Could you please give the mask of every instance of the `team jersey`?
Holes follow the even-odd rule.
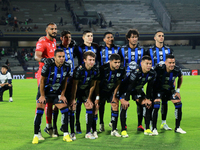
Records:
[[[12,78],[10,72],[7,71],[6,74],[2,74],[2,72],[0,72],[0,84],[8,83],[11,84],[12,80]]]
[[[118,53],[120,49],[120,47],[115,45],[114,45],[110,48],[109,48],[105,45],[101,45],[103,46],[100,46],[98,54],[100,58],[100,65],[102,65],[108,62],[111,54]]]
[[[86,46],[84,43],[79,46],[75,47],[74,52],[75,55],[78,59],[78,66],[83,64],[84,63],[83,60],[83,53],[89,51],[90,50],[96,54],[96,58],[95,59],[97,65],[98,58],[99,59],[97,54],[98,46],[97,44],[93,43],[92,43],[90,47]]]
[[[100,67],[100,74],[98,80],[100,81],[99,85],[99,89],[102,91],[111,92],[113,92],[117,85],[117,82],[122,80],[124,78],[125,74],[125,68],[122,66],[120,66],[120,68],[116,70],[112,71],[110,68],[110,63],[108,63],[104,64],[104,65]]]
[[[54,52],[56,49],[56,39],[53,39],[53,41],[49,40],[46,36],[45,39],[41,40],[39,40],[36,44],[36,50],[34,51],[38,51],[42,52],[42,58],[53,58],[54,56]],[[44,65],[44,63],[40,62],[39,63],[39,68],[42,68]]]
[[[84,65],[81,65],[75,68],[74,72],[73,73],[73,78],[74,80],[78,80],[79,81],[77,87],[77,91],[80,90],[82,90],[89,89],[91,85],[92,80],[97,80],[97,79],[99,75],[99,71],[97,67],[95,66],[90,69],[92,70],[87,70],[85,66],[85,63],[82,64]]]
[[[49,64],[46,64],[43,66],[41,75],[46,78],[44,84],[45,82],[45,94],[48,93],[52,93],[52,94],[56,93],[58,94],[60,93],[62,89],[61,88],[63,81],[67,78],[65,77],[69,77],[70,75],[71,68],[69,63],[65,62],[60,68],[55,65],[55,63],[52,63],[48,65]]]
[[[166,65],[164,64],[157,64],[154,69],[157,73],[156,82],[155,80],[154,86],[154,90],[158,91],[167,90],[173,90],[175,89],[174,84],[174,80],[175,82],[176,77],[180,77],[182,76],[182,72],[180,68],[181,67],[175,66],[175,67],[171,72],[167,72],[166,69]]]
[[[65,47],[61,44],[57,47],[63,49],[65,53],[65,61],[69,63],[71,66],[71,77],[73,73],[74,68],[75,70],[74,61],[74,47],[69,47],[67,48]]]
[[[152,66],[154,66],[160,62],[162,61],[165,62],[166,58],[167,53],[168,54],[172,54],[173,52],[173,50],[167,46],[165,45],[161,48],[159,48],[154,45],[150,47],[149,47],[146,54],[150,56],[152,60]]]
[[[132,70],[129,76],[125,78],[123,82],[124,82],[123,85],[127,85],[127,88],[125,87],[122,88],[126,88],[125,93],[123,94],[125,98],[125,100],[129,100],[130,98],[131,93],[132,91],[136,91],[136,92],[140,93],[140,91],[144,91],[142,89],[144,85],[148,82],[146,96],[148,100],[150,98],[153,87],[153,83],[155,80],[156,76],[156,72],[152,69],[147,73],[143,73],[142,70],[141,66],[136,66],[138,67],[134,70]]]
[[[145,53],[145,49],[141,46],[139,44],[135,47],[137,48],[132,49],[128,46],[130,45],[128,44],[124,46],[123,45],[120,51],[119,49],[119,55],[123,58],[122,61],[123,59],[123,64],[126,69],[127,75],[128,76],[130,71],[133,69],[135,69],[130,67],[137,65],[136,64],[140,65],[142,57],[143,57]]]

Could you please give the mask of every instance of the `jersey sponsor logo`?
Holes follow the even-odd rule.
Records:
[[[37,49],[38,49],[42,48],[42,44],[41,43],[37,43],[36,48]]]
[[[162,55],[164,53],[161,51],[159,51],[159,55]]]
[[[169,54],[168,50],[165,50],[165,53],[168,54]]]
[[[135,55],[135,52],[131,52],[131,55]]]

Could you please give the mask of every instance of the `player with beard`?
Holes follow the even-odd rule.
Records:
[[[164,44],[164,35],[163,31],[158,30],[158,32],[157,30],[154,36],[155,43],[156,44],[148,48],[147,52],[147,56],[148,54],[152,59],[152,66],[154,66],[159,63],[164,63],[166,59],[166,55],[168,54],[172,54],[173,52],[173,50],[169,47]],[[173,129],[169,127],[166,122],[168,107],[167,101],[162,101],[161,114],[162,112],[162,122],[160,128],[163,129],[167,130],[171,130]],[[152,122],[151,123],[152,125]]]
[[[55,40],[57,33],[57,26],[55,23],[51,22],[52,23],[48,23],[46,27],[46,35],[43,39],[38,41],[36,44],[35,56],[35,60],[39,62],[39,69],[37,73],[37,80],[38,86],[39,86],[41,75],[42,67],[43,67],[45,62],[49,60],[46,58],[50,58],[54,57],[54,52],[56,49],[56,38]],[[52,137],[53,132],[52,125],[51,126],[52,112],[52,103],[46,103],[46,116],[47,131]],[[41,134],[41,131],[39,131],[39,140],[44,140],[44,139]],[[49,109],[47,109],[48,106]]]
[[[137,65],[140,65],[142,58],[145,53],[145,49],[141,46],[138,44],[139,32],[135,29],[131,29],[127,32],[126,37],[128,44],[124,46],[122,46],[121,50],[119,52],[120,56],[124,59],[123,60],[124,67],[126,67],[126,72],[127,76],[129,75],[131,70]],[[141,104],[136,101],[137,109],[138,122],[137,131],[144,131],[144,129],[142,125],[143,115],[143,108]]]
[[[37,100],[37,109],[34,122],[34,135],[32,143],[34,144],[38,144],[38,140],[39,140],[38,134],[45,106],[46,102],[50,101],[56,105],[60,110],[62,114],[62,120],[64,133],[63,138],[63,140],[67,142],[71,142],[72,141],[69,135],[68,130],[68,101],[65,96],[65,93],[67,85],[67,80],[70,74],[70,69],[71,71],[70,64],[66,62],[65,61],[65,54],[63,50],[61,49],[56,49],[54,53],[54,58],[55,62],[53,62],[50,64],[45,64],[42,69],[41,75],[41,79],[40,84],[38,89]],[[59,99],[58,95],[61,95]]]
[[[109,59],[111,55],[111,54],[118,53],[120,49],[120,47],[115,45],[114,45],[113,41],[114,43],[114,37],[112,33],[110,32],[106,32],[105,31],[103,40],[105,43],[105,45],[101,45],[99,49],[99,52],[98,53],[100,57],[100,64],[101,66],[108,63]],[[104,126],[104,122],[103,120],[105,108],[105,102],[107,101],[101,101],[100,103],[99,114],[100,120],[99,131],[101,132],[105,131]],[[110,121],[109,126],[112,127],[112,123]]]
[[[105,104],[105,100],[106,101],[111,104],[111,117],[112,129],[111,134],[112,136],[121,137],[121,136],[117,131],[118,112],[119,106],[119,100],[117,97],[117,93],[119,89],[120,84],[125,75],[125,68],[122,66],[120,66],[121,62],[121,58],[120,55],[116,54],[111,54],[110,57],[109,62],[105,64],[100,67],[100,76],[97,82],[97,87],[96,85],[97,92],[97,96],[99,96],[99,100],[100,104],[103,103]],[[93,122],[94,125],[93,130],[96,129],[96,121]],[[96,114],[95,113],[97,119],[97,112]]]
[[[166,101],[171,100],[175,106],[175,116],[176,120],[175,127],[175,132],[183,134],[187,133],[180,128],[180,124],[182,117],[182,105],[180,93],[180,88],[183,81],[183,77],[181,69],[177,66],[175,64],[175,60],[174,56],[170,54],[171,55],[166,55],[166,59],[165,64],[157,64],[154,69],[157,73],[157,75],[153,90],[154,90],[153,93],[153,110],[152,114],[153,118],[153,135],[158,135],[157,129],[156,124],[157,126],[157,121],[158,111],[160,107],[160,102],[162,98],[162,101]],[[175,90],[174,82],[177,77],[178,77],[177,84],[177,90]]]
[[[75,56],[77,56],[78,60],[78,65],[82,65],[84,63],[83,58],[83,54],[88,51],[91,51],[95,53],[96,55],[95,61],[95,65],[97,65],[97,63],[98,57],[97,59],[98,53],[97,55],[98,45],[94,43],[93,42],[93,33],[91,31],[87,30],[83,32],[83,36],[82,36],[84,43],[83,43],[75,48],[74,51]],[[81,103],[78,98],[77,102],[76,113],[76,125],[75,123],[76,131],[79,135],[80,134],[82,133],[81,128],[80,121],[80,117],[81,107],[82,103]]]

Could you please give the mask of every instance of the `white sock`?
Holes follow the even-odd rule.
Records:
[[[34,138],[39,136],[38,135],[38,134],[34,134]]]
[[[47,129],[48,128],[52,128],[52,124],[46,124]]]
[[[64,132],[63,136],[65,137],[65,136],[69,134],[68,132]]]
[[[166,120],[162,120],[162,124],[164,124],[165,123],[166,125]]]

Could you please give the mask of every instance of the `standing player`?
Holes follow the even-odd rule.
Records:
[[[65,61],[69,63],[71,65],[71,69],[70,78],[69,77],[68,82],[72,76],[74,68],[75,68],[74,65],[74,44],[72,44],[72,40],[70,31],[67,31],[65,30],[61,32],[60,38],[61,42],[59,46],[57,47],[63,49],[65,53]],[[59,136],[57,129],[57,124],[58,112],[58,108],[56,107],[54,107],[53,114],[53,135],[54,137]],[[70,109],[69,112],[71,132],[72,138],[75,139],[74,124],[74,113],[75,109],[73,110]],[[73,108],[75,107],[70,107]],[[67,94],[66,96],[68,96]],[[61,129],[62,131],[62,128]]]
[[[129,76],[125,78],[121,84],[119,92],[121,97],[120,102],[121,100],[122,108],[120,116],[121,121],[122,131],[121,133],[122,137],[128,137],[126,125],[126,112],[129,106],[130,95],[132,95],[132,99],[143,105],[144,109],[146,106],[145,125],[145,129],[144,134],[147,135],[151,135],[152,133],[153,132],[149,129],[150,119],[150,112],[149,108],[151,107],[151,103],[150,98],[154,80],[155,80],[156,74],[156,72],[155,71],[151,69],[152,65],[151,62],[152,62],[150,57],[146,55],[142,57],[141,66],[136,68],[135,70],[132,70]],[[143,87],[148,81],[146,96],[145,93],[143,91]]]
[[[9,96],[10,94],[9,102],[13,102],[12,95],[13,91],[12,86],[11,82],[12,84],[12,78],[10,72],[8,72],[8,67],[6,64],[2,66],[0,74],[0,101],[3,101],[3,95],[4,91],[9,90]]]
[[[78,60],[78,65],[82,65],[84,63],[83,58],[83,54],[89,50],[95,53],[96,55],[96,63],[97,65],[97,60],[98,60],[97,56],[98,45],[93,43],[93,33],[91,31],[87,30],[83,32],[83,38],[82,36],[84,43],[74,49],[75,56],[77,56]],[[82,133],[81,128],[80,121],[80,117],[81,107],[82,103],[81,103],[78,98],[77,102],[76,113],[76,131],[78,134]]]
[[[145,53],[145,49],[141,46],[138,44],[139,32],[135,29],[131,29],[127,32],[126,37],[128,44],[124,46],[122,46],[121,50],[119,52],[123,59],[123,63],[126,68],[126,72],[127,76],[129,75],[131,70],[133,66],[133,69],[136,64],[140,65],[141,61],[142,58]],[[137,109],[138,121],[138,125],[137,130],[140,131],[144,131],[144,129],[142,125],[143,115],[143,108],[141,104],[136,101]]]
[[[162,101],[166,101],[171,100],[175,106],[175,115],[176,121],[175,132],[182,133],[182,134],[187,133],[180,128],[180,124],[182,117],[182,106],[180,92],[180,88],[183,80],[182,73],[181,69],[177,66],[175,66],[175,60],[174,56],[170,54],[171,55],[166,55],[166,59],[165,64],[157,64],[154,70],[157,72],[157,75],[153,90],[154,99],[153,104],[154,102],[152,115],[153,117],[153,135],[158,135],[157,128],[156,126],[157,122],[158,111],[160,107],[160,102],[162,98]],[[178,77],[177,86],[177,90],[175,90],[174,83],[174,82],[177,76]]]
[[[104,32],[104,36],[103,40],[105,43],[105,45],[100,46],[98,54],[99,54],[100,58],[99,61],[100,59],[100,65],[104,65],[104,64],[108,63],[109,59],[111,55],[111,54],[118,53],[120,48],[120,47],[113,44],[114,40],[114,37],[112,33],[110,32],[106,32],[105,34]],[[104,122],[103,120],[105,108],[105,102],[107,101],[101,101],[100,104],[99,111],[100,121],[100,125],[99,130],[100,132],[105,131],[104,126]],[[112,123],[108,124],[111,125],[111,124]]]
[[[36,45],[35,55],[35,59],[39,62],[39,69],[37,73],[37,81],[39,87],[39,85],[41,76],[42,66],[43,68],[45,61],[46,63],[48,59],[46,58],[53,58],[54,56],[54,52],[56,48],[56,38],[55,40],[57,33],[57,26],[56,24],[51,22],[52,23],[47,24],[46,29],[46,35],[44,39],[38,41]],[[52,105],[54,104],[46,102],[46,120],[47,128],[45,128],[45,132],[49,133],[51,135],[53,134],[52,123],[51,125],[52,115]],[[39,140],[42,140],[45,139],[40,136],[39,137]]]
[[[95,57],[96,57],[95,53],[91,52],[92,51],[88,51],[84,53],[83,56],[84,63],[76,68],[74,71],[73,75],[72,96],[72,101],[75,101],[76,97],[80,102],[83,102],[86,109],[86,133],[85,138],[92,139],[98,138],[96,133],[95,131],[92,135],[90,131],[92,126],[93,120],[93,116],[94,100],[92,97],[93,92],[95,88],[97,77],[98,79],[98,70],[96,66],[94,66],[95,62]],[[95,99],[95,103],[96,105],[96,101]]]
[[[100,75],[99,80],[97,83],[97,94],[100,98],[100,103],[104,103],[105,104],[106,99],[107,101],[107,102],[111,104],[111,117],[112,129],[111,134],[112,136],[121,137],[121,136],[117,131],[116,129],[117,127],[118,116],[119,100],[116,95],[117,95],[121,81],[124,78],[125,74],[125,68],[122,66],[120,66],[121,59],[120,55],[116,54],[111,54],[109,63],[107,63],[100,67]],[[96,117],[97,119],[97,115],[96,113]],[[94,127],[96,125],[95,123]]]
[[[152,66],[154,66],[159,63],[165,62],[166,58],[167,53],[168,54],[172,54],[173,52],[173,50],[164,44],[164,33],[161,31],[157,31],[155,34],[154,38],[155,42],[155,45],[152,46],[148,48],[147,52],[147,56],[148,54],[152,59]],[[162,101],[162,105],[161,109],[162,117],[161,129],[170,130],[172,130],[172,128],[168,127],[168,125],[166,123],[167,112],[168,108],[167,101]]]
[[[55,62],[50,64],[45,64],[42,69],[40,85],[39,85],[37,97],[37,110],[34,122],[34,137],[32,143],[34,144],[38,144],[38,139],[39,141],[38,134],[39,130],[43,113],[44,112],[45,104],[46,102],[50,101],[56,105],[61,111],[62,115],[63,128],[64,132],[63,139],[64,141],[71,142],[72,141],[68,133],[68,111],[67,104],[68,102],[65,96],[65,92],[67,85],[67,80],[70,74],[70,70],[71,70],[70,66],[71,65],[66,62],[65,61],[65,55],[64,51],[60,49],[56,49],[54,53],[55,53],[54,56]],[[58,95],[61,95],[59,99]]]

